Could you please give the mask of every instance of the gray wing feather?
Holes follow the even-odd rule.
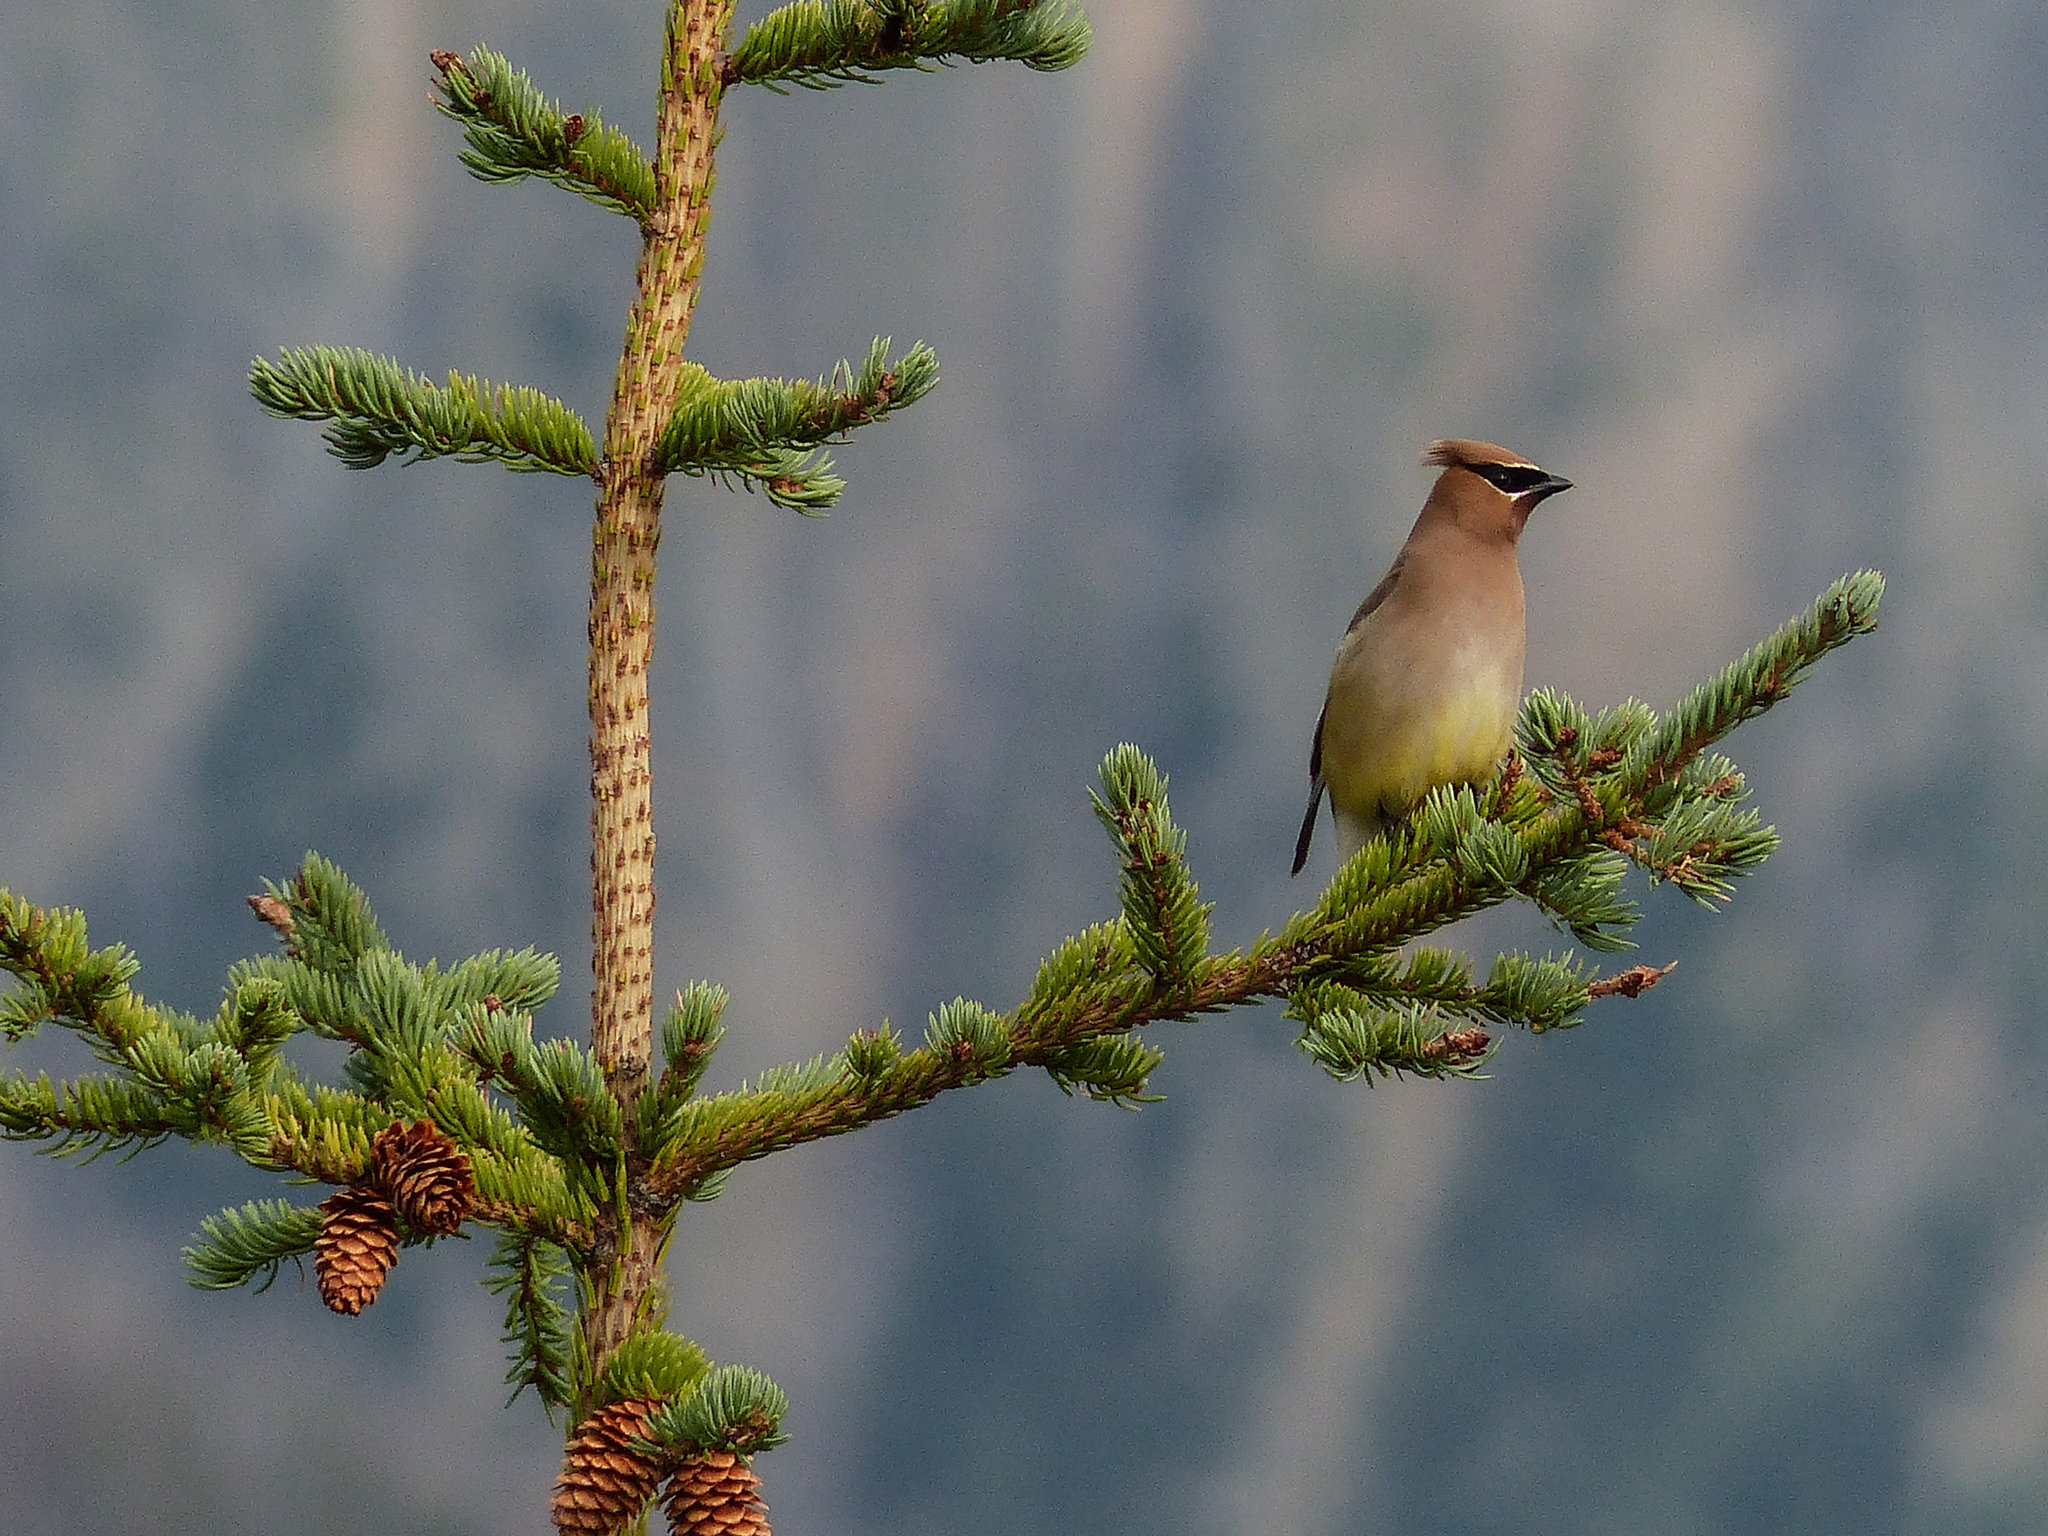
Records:
[[[1327,698],[1323,710],[1319,715],[1311,750],[1309,768],[1311,784],[1311,796],[1299,834],[1291,873],[1298,875],[1306,863],[1325,786],[1321,773],[1322,740],[1327,711]],[[1347,638],[1383,604],[1396,587],[1405,559],[1405,548],[1382,579],[1366,597],[1348,625],[1345,634]]]

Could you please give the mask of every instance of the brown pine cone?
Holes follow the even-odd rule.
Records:
[[[470,1158],[429,1120],[422,1119],[407,1127],[395,1121],[379,1132],[373,1142],[370,1181],[385,1192],[401,1216],[417,1232],[428,1235],[451,1235],[459,1231],[475,1200],[475,1184]]]
[[[315,1246],[317,1288],[325,1305],[343,1315],[354,1316],[374,1302],[389,1271],[398,1262],[399,1246],[393,1207],[381,1194],[362,1185],[342,1189],[320,1204],[324,1219]]]
[[[565,1536],[611,1536],[636,1518],[654,1496],[660,1481],[660,1464],[632,1447],[630,1441],[643,1434],[650,1415],[663,1405],[658,1398],[637,1398],[615,1402],[590,1415],[576,1430],[568,1442],[564,1468],[557,1481],[551,1508],[553,1524]]]
[[[681,1463],[670,1480],[662,1501],[672,1536],[771,1536],[767,1507],[758,1494],[762,1483],[746,1460],[729,1450],[702,1451]]]

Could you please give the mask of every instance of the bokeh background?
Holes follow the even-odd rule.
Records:
[[[1530,529],[1531,683],[1665,704],[1853,567],[1888,571],[1886,622],[1731,744],[1786,845],[1720,916],[1656,892],[1643,956],[1684,962],[1669,984],[1562,1037],[1509,1039],[1484,1084],[1335,1085],[1299,1057],[1276,1010],[1162,1029],[1164,1102],[1135,1115],[1066,1098],[1034,1074],[742,1171],[678,1236],[675,1324],[791,1391],[793,1443],[762,1463],[779,1531],[804,1532],[2020,1533],[2048,1529],[2048,1080],[2039,1043],[2047,680],[2048,12],[2035,3],[1093,0],[1094,53],[1064,76],[995,65],[828,93],[733,98],[694,354],[718,372],[814,374],[883,333],[938,348],[941,392],[840,453],[852,489],[822,524],[688,480],[671,491],[656,688],[663,988],[704,975],[735,993],[719,1084],[966,993],[1006,1007],[1052,942],[1114,909],[1113,870],[1084,793],[1103,751],[1134,739],[1166,767],[1221,939],[1241,942],[1315,894],[1285,875],[1330,647],[1419,505],[1430,436],[1502,439],[1579,482]],[[442,464],[353,475],[245,396],[251,356],[318,340],[539,385],[601,415],[636,254],[631,226],[545,187],[471,183],[427,97],[428,49],[491,42],[558,95],[648,135],[660,8],[651,0],[75,0],[0,8],[0,881],[136,947],[150,994],[210,1013],[227,962],[264,944],[240,899],[314,846],[344,864],[413,956],[533,943],[563,955],[567,982],[543,1024],[576,1031],[587,994],[582,640],[589,493],[575,482]],[[267,1295],[191,1292],[177,1250],[207,1212],[270,1189],[222,1155],[174,1148],[80,1172],[13,1148],[0,1159],[0,1524],[11,1532],[539,1531],[560,1442],[529,1399],[507,1411],[478,1243],[408,1257],[371,1313],[342,1321],[290,1270]],[[1562,946],[1533,912],[1504,912],[1462,933],[1471,948]],[[80,1064],[51,1039],[13,1052],[29,1068]]]

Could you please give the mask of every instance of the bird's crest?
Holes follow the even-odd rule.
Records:
[[[1498,445],[1476,440],[1454,439],[1439,439],[1430,444],[1424,456],[1424,464],[1443,468],[1510,465],[1519,466],[1529,464],[1521,455]]]

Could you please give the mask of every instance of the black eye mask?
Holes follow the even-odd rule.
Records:
[[[1544,470],[1526,465],[1475,465],[1470,467],[1472,471],[1504,493],[1514,497],[1535,488],[1551,478]]]

